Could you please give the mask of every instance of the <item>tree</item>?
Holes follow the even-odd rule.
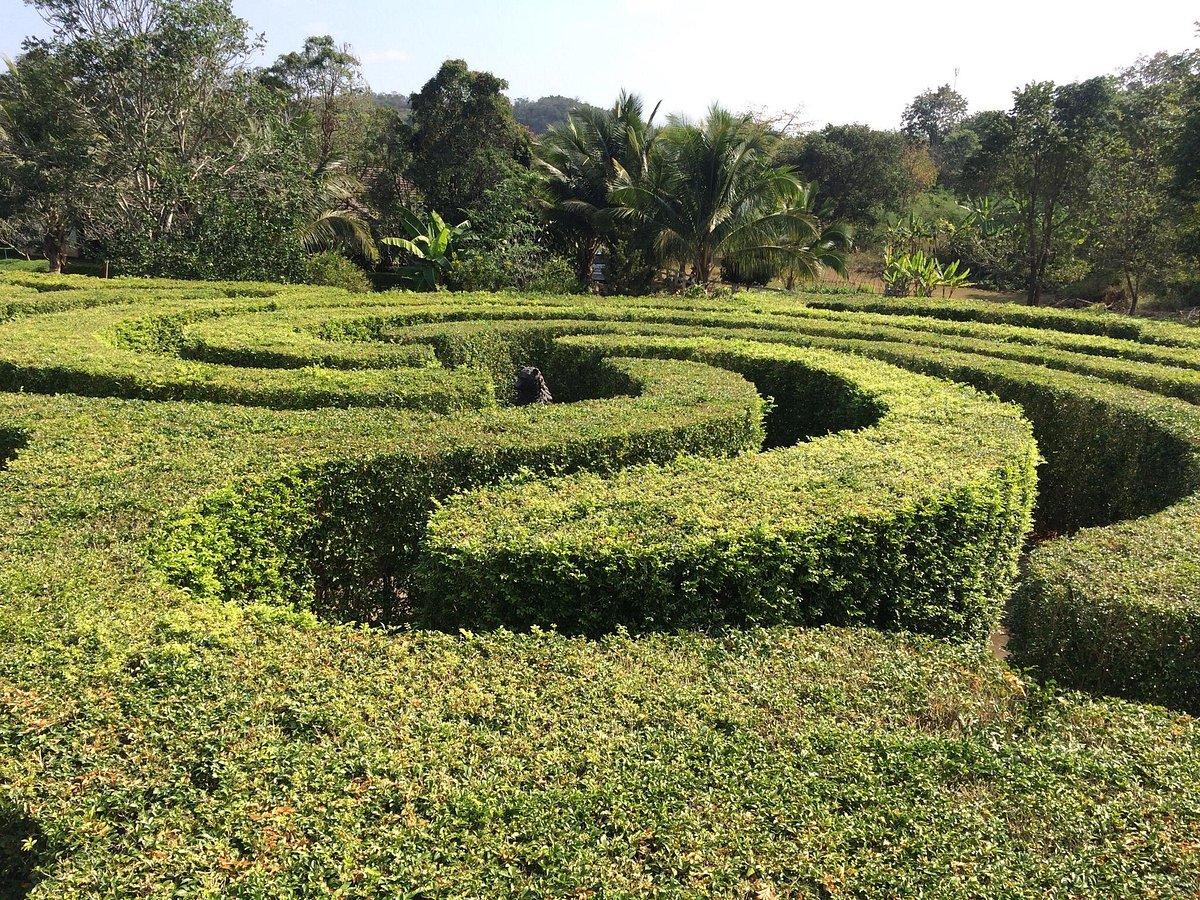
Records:
[[[905,178],[906,189],[901,201],[904,207],[910,207],[917,196],[926,193],[935,185],[938,175],[938,167],[931,155],[929,148],[920,144],[910,144],[901,153],[900,166]]]
[[[308,37],[301,51],[281,55],[271,67],[259,73],[259,80],[282,98],[285,124],[299,137],[310,167],[309,179],[311,183],[299,234],[306,249],[317,252],[337,248],[372,265],[378,260],[378,250],[358,199],[365,189],[350,167],[349,156],[358,154],[368,138],[373,114],[379,113],[368,98],[366,84],[359,70],[359,61],[346,45],[337,46],[330,35]]]
[[[387,92],[383,93],[372,93],[371,98],[377,106],[400,114],[402,118],[406,118],[411,109],[410,95],[408,93]]]
[[[537,162],[547,196],[546,213],[549,220],[560,232],[574,259],[577,277],[582,281],[589,280],[593,258],[607,240],[615,245],[621,225],[612,214],[617,205],[610,197],[612,186],[622,177],[635,184],[646,171],[655,133],[653,122],[658,107],[646,118],[641,97],[623,92],[610,110],[582,109],[572,112],[565,125],[553,127],[536,147]]]
[[[530,139],[527,131],[514,120],[510,103],[503,93],[508,83],[487,72],[471,71],[463,60],[447,60],[436,75],[411,99],[412,111],[408,121],[412,129],[413,159],[409,175],[430,206],[448,213],[459,222],[479,204],[486,190],[502,181],[517,167],[527,167],[530,163]]]
[[[50,40],[26,40],[26,52],[43,52],[62,58],[71,74],[70,87],[60,99],[96,138],[98,171],[111,190],[103,199],[109,231],[130,231],[152,242],[171,233],[190,209],[195,188],[216,174],[235,168],[250,152],[247,137],[252,97],[245,62],[256,45],[248,36],[246,23],[231,12],[229,0],[30,0],[53,29]]]
[[[1188,86],[1200,66],[1200,53],[1186,52],[1174,55],[1162,53],[1141,60],[1121,73],[1116,101],[1117,127],[1101,145],[1092,173],[1090,219],[1092,256],[1097,265],[1113,267],[1121,274],[1130,303],[1130,314],[1136,311],[1143,284],[1148,280],[1161,285],[1179,244],[1179,219],[1184,211],[1173,187],[1173,156],[1183,140],[1187,120]]]
[[[1111,82],[1103,77],[1059,87],[1050,82],[1032,83],[1014,93],[1014,105],[1009,115],[1013,138],[1009,148],[1009,165],[1024,250],[1026,294],[1029,305],[1039,304],[1049,262],[1059,248],[1058,243],[1071,224],[1070,207],[1085,202],[1092,166],[1104,135],[1113,125],[1114,99]]]
[[[110,246],[111,256],[121,270],[130,274],[209,280],[251,280],[295,282],[304,279],[306,249],[301,238],[304,224],[311,221],[318,203],[309,174],[309,161],[293,128],[278,123],[268,126],[247,151],[247,155],[233,171],[213,172],[190,185],[188,209],[169,233],[151,239],[143,231],[123,231]]]
[[[347,45],[337,46],[330,35],[307,37],[301,51],[281,55],[271,67],[260,73],[260,81],[283,96],[288,119],[300,119],[304,125],[303,133],[310,139],[314,173],[319,173],[336,160],[346,160],[362,137],[361,133],[370,112],[371,103],[359,68],[360,64]]]
[[[939,147],[955,127],[959,125],[966,116],[967,100],[947,83],[934,90],[928,90],[918,95],[905,109],[902,119],[902,131],[911,138],[923,138],[932,149]]]
[[[401,220],[404,210],[422,205],[419,193],[407,175],[412,160],[411,131],[400,112],[385,107],[377,107],[368,118],[363,138],[350,159],[349,165],[362,186],[361,198],[370,213],[376,233],[384,234],[393,233],[402,227]]]
[[[787,290],[794,290],[797,280],[808,280],[816,277],[822,270],[829,269],[847,278],[846,255],[852,248],[854,240],[854,228],[846,222],[833,220],[833,205],[827,198],[818,200],[816,183],[807,183],[803,194],[795,204],[796,208],[809,214],[820,226],[820,231],[808,242],[807,251],[785,261],[780,270]]]
[[[323,251],[339,249],[372,265],[379,261],[379,252],[369,224],[360,212],[356,199],[363,187],[358,180],[346,173],[340,160],[335,159],[328,162],[319,172],[301,182],[305,187],[297,233],[304,247],[310,251]]]
[[[781,137],[798,137],[810,123],[805,117],[803,106],[797,106],[790,108],[774,108],[760,104],[751,106],[745,111],[755,122],[769,129]]]
[[[1012,122],[1005,111],[991,110],[977,113],[964,119],[946,137],[939,148],[939,181],[961,197],[976,197],[1003,193],[1008,190],[1007,163],[1012,136]]]
[[[901,132],[879,131],[864,125],[828,125],[820,131],[782,142],[776,154],[777,161],[797,170],[805,179],[819,183],[823,195],[833,201],[835,216],[860,226],[877,226],[889,214],[903,213],[909,200],[919,192],[905,164],[905,153],[909,143]]]
[[[539,187],[539,176],[533,170],[522,170],[486,191],[482,202],[473,215],[470,229],[463,237],[447,283],[454,290],[533,290],[543,284],[548,268],[566,269],[569,277],[565,280],[579,282],[573,277],[574,267],[554,254],[547,225],[535,198]]]
[[[32,253],[34,243],[47,260],[52,274],[63,270],[71,231],[80,232],[87,222],[98,187],[96,160],[97,140],[69,96],[70,70],[61,56],[42,46],[26,51],[0,78],[0,239]]]
[[[1166,212],[1166,189],[1169,184],[1169,170],[1146,148],[1135,150],[1123,139],[1117,139],[1094,164],[1092,189],[1093,193],[1092,220],[1094,257],[1099,263],[1115,266],[1121,273],[1129,301],[1129,314],[1136,312],[1142,285],[1147,275],[1159,269],[1171,254],[1171,228]]]
[[[706,286],[712,279],[716,265],[723,259],[745,265],[767,264],[809,271],[823,264],[817,258],[822,229],[810,209],[805,185],[790,169],[772,164],[774,135],[747,116],[736,116],[714,105],[703,122],[697,125],[674,119],[658,138],[645,175],[639,179],[622,176],[612,196],[626,207],[626,215],[645,224],[652,236],[654,250],[661,261],[689,268],[694,282]],[[824,263],[844,270],[844,259],[838,254],[821,252]]]

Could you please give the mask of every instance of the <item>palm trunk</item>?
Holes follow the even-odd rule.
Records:
[[[582,241],[577,252],[576,265],[576,274],[582,284],[587,285],[591,280],[593,261],[597,252],[598,242],[594,239]]]
[[[713,255],[710,248],[705,247],[697,256],[694,265],[694,274],[697,282],[707,290],[707,287],[711,278],[713,265]]]

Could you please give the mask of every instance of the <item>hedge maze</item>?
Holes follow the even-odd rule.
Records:
[[[1200,608],[1200,331],[1153,321],[1005,306],[836,294],[743,294],[731,300],[425,294],[350,295],[330,289],[14,275],[0,277],[0,878],[0,896],[418,896],[1192,896],[1200,868]],[[556,402],[515,408],[510,385],[520,365],[542,369]],[[1003,621],[1014,673],[985,650]]]

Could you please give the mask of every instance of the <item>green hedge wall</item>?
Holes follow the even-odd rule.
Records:
[[[829,405],[841,411],[871,409],[881,417],[876,426],[728,462],[695,461],[630,470],[608,480],[589,475],[486,489],[458,496],[434,515],[420,556],[416,595],[423,620],[446,627],[473,623],[519,627],[552,624],[571,632],[598,634],[622,624],[637,630],[780,624],[868,624],[982,641],[994,628],[1013,576],[1033,503],[1036,451],[1029,429],[1012,411],[958,389],[866,361],[854,363],[828,354],[730,342],[718,347],[675,342],[665,348],[737,370],[773,369],[776,380],[798,386],[811,379],[838,399]],[[829,391],[835,378],[852,387]],[[623,340],[620,353],[637,345]]]
[[[332,618],[395,623],[412,618],[406,595],[426,520],[439,501],[458,490],[514,476],[546,476],[584,469],[606,473],[637,463],[669,460],[683,453],[730,455],[758,448],[763,440],[761,403],[751,384],[727,372],[690,363],[605,359],[598,356],[575,363],[574,374],[592,381],[583,393],[598,393],[615,385],[632,388],[634,399],[573,403],[564,414],[547,415],[549,409],[512,409],[491,414],[486,420],[439,424],[436,443],[418,433],[392,445],[386,453],[355,462],[332,462],[232,486],[199,500],[170,521],[150,545],[151,554],[170,579],[196,593],[246,603],[270,603],[315,610]]]
[[[1198,411],[1180,390],[1198,370],[1196,331],[1165,323],[977,304],[747,292],[730,299],[388,294],[355,298],[335,290],[17,275],[0,282],[0,619],[0,893],[45,897],[554,896],[1190,896],[1200,881],[1200,753],[1196,709]],[[982,651],[978,641],[1004,602],[1033,463],[1029,427],[1007,406],[955,382],[1020,405],[1040,447],[1038,528],[1007,616],[1016,673]],[[504,406],[511,365],[544,359],[559,403],[537,410]],[[972,638],[967,643],[878,631],[882,626]],[[429,570],[452,587],[437,595],[419,577]],[[1170,710],[1096,696],[1106,693],[1172,705]],[[479,568],[450,570],[449,558],[479,560]],[[577,639],[534,622],[595,634]]]

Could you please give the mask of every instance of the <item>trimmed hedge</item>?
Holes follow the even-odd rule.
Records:
[[[867,624],[983,641],[995,627],[1015,570],[1033,502],[1036,451],[1028,428],[1015,414],[982,398],[874,363],[849,363],[833,355],[727,342],[719,346],[681,343],[648,345],[737,370],[771,366],[780,382],[801,386],[813,376],[835,400],[824,409],[833,428],[856,427],[879,415],[876,426],[726,463],[692,460],[669,466],[633,469],[607,480],[590,475],[471,492],[452,501],[434,516],[418,563],[417,596],[423,619],[442,626],[554,624],[570,632],[598,634],[623,624],[637,630],[781,624]],[[644,346],[621,341],[617,353]],[[853,386],[830,391],[834,379]]]
[[[960,322],[983,322],[1023,326],[1072,333],[1097,335],[1183,347],[1200,347],[1200,336],[1191,329],[1157,321],[1124,316],[1101,310],[1076,311],[1024,306],[1016,304],[969,301],[924,300],[917,298],[886,298],[865,295],[832,299],[824,298],[808,300],[806,305],[823,309],[873,312],[888,315],[909,315]]]
[[[761,401],[750,384],[726,372],[687,363],[596,359],[575,367],[578,375],[590,374],[592,394],[620,385],[637,398],[572,404],[551,416],[548,409],[496,411],[486,418],[436,424],[439,440],[433,444],[419,431],[392,441],[384,454],[354,462],[330,461],[220,490],[183,509],[150,544],[151,555],[172,581],[197,594],[248,604],[266,603],[316,611],[336,619],[394,623],[408,620],[410,578],[428,517],[439,501],[456,491],[521,473],[522,477],[546,476],[586,469],[604,473],[638,463],[670,460],[683,453],[730,455],[757,448],[763,441]]]
[[[869,580],[852,534],[809,593],[853,621],[978,633],[1001,600],[1022,498],[999,490],[1029,476],[1002,472],[1007,450],[1028,449],[1028,428],[1006,407],[966,389],[888,368],[885,362],[993,392],[1023,406],[1041,446],[1040,533],[1010,617],[1017,658],[1064,682],[1193,708],[1188,623],[1196,604],[1197,413],[1192,404],[1082,373],[1100,358],[1193,371],[1190,331],[1157,323],[1120,338],[1124,318],[1086,317],[1094,336],[1046,321],[1046,350],[1077,355],[1068,371],[1003,357],[1015,347],[1041,351],[1028,327],[810,307],[778,293],[715,300],[413,295],[353,298],[335,291],[245,286],[43,278],[50,291],[0,282],[0,356],[11,377],[0,395],[0,681],[0,890],[31,897],[156,896],[906,896],[1189,895],[1200,880],[1200,736],[1193,718],[1155,708],[1044,688],[969,645],[857,628],[737,628],[726,607],[666,605],[719,633],[610,633],[592,641],[547,631],[442,634],[417,627],[419,614],[446,611],[412,581],[428,516],[472,527],[461,515],[477,497],[499,498],[514,535],[534,533],[511,502],[536,497],[530,517],[617,498],[710,536],[722,516],[729,534],[769,550],[767,529],[741,529],[747,519],[804,527],[803,510],[821,508],[832,531],[856,519],[847,497],[923,545],[880,554],[912,592],[850,592],[838,578]],[[557,398],[593,397],[531,410],[503,406],[511,363],[545,358]],[[560,529],[590,575],[607,548],[586,545],[600,512]],[[468,407],[441,415],[422,398],[475,385]],[[686,481],[709,482],[723,506],[700,511]],[[783,583],[710,567],[736,586]],[[769,621],[782,607],[746,604],[744,620]],[[907,527],[948,507],[963,511],[916,533]],[[934,572],[949,592],[925,597],[919,571]],[[403,628],[365,628],[329,619],[405,621]],[[812,487],[826,479],[827,494],[782,495],[784,484]],[[688,549],[681,540],[653,549],[659,562]],[[641,522],[639,559],[657,531]],[[762,476],[740,496],[737,477]],[[953,567],[978,576],[953,584]]]
[[[1147,520],[1080,532],[1072,540],[1052,542],[1031,555],[1012,612],[1012,647],[1023,662],[1064,683],[1101,693],[1155,701],[1200,715],[1200,609],[1194,600],[1200,572],[1200,501],[1177,505]]]
[[[486,407],[494,404],[494,387],[486,373],[469,370],[450,372],[424,367],[408,369],[401,378],[394,369],[376,369],[354,372],[325,368],[317,363],[298,369],[237,369],[148,351],[170,347],[181,323],[202,314],[200,299],[173,306],[170,302],[142,305],[122,305],[22,318],[0,324],[0,390],[51,393],[68,392],[92,396],[115,396],[133,399],[205,401],[261,405],[279,409],[308,409],[332,406],[395,406],[441,412]],[[208,303],[202,313],[212,315],[246,308],[235,301]]]

